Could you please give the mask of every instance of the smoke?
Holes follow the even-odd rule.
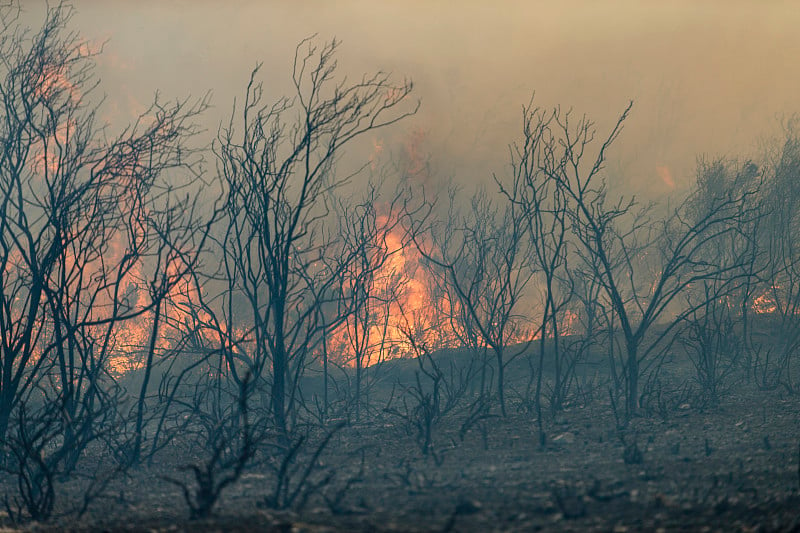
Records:
[[[602,136],[631,98],[635,109],[612,155],[609,178],[634,193],[662,195],[691,185],[697,154],[755,155],[758,140],[778,128],[778,117],[799,110],[800,72],[793,63],[800,53],[796,8],[791,2],[717,1],[640,2],[432,1],[314,1],[286,2],[186,0],[169,2],[76,0],[74,25],[87,39],[109,40],[99,65],[111,120],[140,112],[157,89],[166,97],[198,96],[212,90],[214,107],[207,116],[209,137],[230,112],[234,97],[241,98],[250,71],[260,61],[269,100],[290,92],[291,57],[299,40],[316,33],[322,41],[335,37],[343,42],[339,55],[341,72],[352,76],[380,69],[413,78],[422,107],[417,116],[365,143],[369,153],[378,142],[389,151],[400,150],[407,136],[423,131],[435,173],[463,184],[487,183],[493,171],[501,175],[508,163],[507,144],[520,136],[521,107],[536,93],[535,102],[547,108],[558,104],[595,119]]]

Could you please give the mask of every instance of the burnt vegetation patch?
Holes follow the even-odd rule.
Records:
[[[103,51],[69,30],[71,7],[51,6],[40,29],[21,26],[18,5],[0,7],[0,483],[3,527],[37,530],[483,531],[700,529],[710,525],[726,530],[795,530],[800,528],[800,430],[797,423],[800,328],[800,139],[795,120],[787,120],[782,137],[762,159],[700,158],[692,190],[654,205],[616,192],[607,162],[634,107],[628,104],[606,132],[573,111],[524,106],[521,133],[509,146],[509,164],[472,195],[455,188],[431,191],[425,163],[413,149],[378,169],[369,158],[348,169],[344,154],[373,132],[405,120],[419,109],[412,83],[381,72],[348,79],[337,71],[338,41],[303,40],[289,64],[292,94],[272,99],[257,66],[209,147],[196,143],[209,98],[155,101],[125,128],[103,124],[94,58]]]

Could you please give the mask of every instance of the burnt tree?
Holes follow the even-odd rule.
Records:
[[[228,125],[221,129],[214,147],[221,181],[226,196],[222,231],[219,241],[228,286],[223,297],[229,331],[246,322],[251,341],[247,364],[256,382],[265,377],[268,381],[272,416],[279,431],[287,432],[287,417],[293,409],[298,376],[323,335],[336,325],[321,318],[318,310],[328,305],[314,296],[332,293],[325,288],[334,286],[342,275],[343,263],[323,261],[343,252],[341,238],[323,230],[330,214],[331,195],[345,185],[352,174],[340,175],[335,170],[343,149],[364,134],[396,122],[415,112],[419,105],[408,101],[413,86],[407,81],[395,85],[388,74],[380,72],[353,82],[336,80],[336,40],[318,47],[310,38],[297,46],[292,73],[294,96],[265,104],[262,84],[258,80],[259,67],[253,71],[241,107],[235,108]],[[241,305],[230,305],[236,299]]]

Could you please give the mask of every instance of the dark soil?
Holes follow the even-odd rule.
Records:
[[[33,531],[451,531],[719,531],[800,531],[799,397],[780,389],[765,392],[743,384],[714,407],[695,405],[686,391],[659,396],[623,429],[618,426],[607,396],[599,386],[582,404],[575,403],[546,421],[546,445],[541,446],[535,417],[511,400],[507,417],[492,416],[471,426],[460,439],[464,415],[453,414],[438,425],[430,453],[424,454],[413,433],[399,418],[378,412],[369,424],[352,424],[338,432],[316,466],[310,480],[321,483],[301,511],[276,511],[264,508],[263,501],[274,487],[274,477],[261,466],[267,458],[260,457],[238,482],[225,490],[212,518],[191,522],[180,489],[162,479],[165,475],[189,478],[175,467],[198,461],[177,448],[166,451],[155,465],[135,469],[117,481],[78,519],[73,513],[45,524],[28,524],[25,529]],[[61,504],[80,493],[80,484],[71,482],[56,486]],[[7,494],[13,495],[14,487],[7,484]]]

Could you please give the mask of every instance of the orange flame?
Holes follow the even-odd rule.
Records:
[[[769,292],[765,292],[765,293],[755,298],[754,298],[751,309],[758,314],[770,314],[776,312],[778,309],[777,302],[775,296]],[[776,287],[773,287],[774,290]]]
[[[675,189],[676,185],[674,180],[669,169],[669,167],[661,165],[656,167],[656,172],[659,177],[669,189]]]

